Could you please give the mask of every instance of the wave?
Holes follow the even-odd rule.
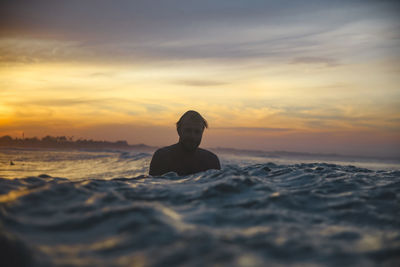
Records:
[[[152,154],[151,153],[139,152],[141,153],[133,152],[121,152],[119,156],[119,159],[124,160],[128,159],[134,161],[140,160],[144,158],[148,158],[152,156]]]
[[[389,265],[400,263],[400,218],[399,214],[400,192],[400,170],[375,171],[363,168],[324,163],[309,163],[286,165],[266,163],[241,166],[233,164],[225,166],[221,171],[213,170],[181,177],[171,173],[156,177],[139,175],[132,178],[120,177],[108,180],[83,178],[73,180],[51,176],[47,174],[17,179],[0,179],[0,240],[2,251],[9,251],[9,258],[21,266],[129,266],[133,265],[156,266],[192,265],[196,266],[221,265],[225,266],[310,265],[336,266],[340,264],[351,265]],[[139,154],[121,154],[121,160],[139,160],[150,156],[145,153]],[[27,260],[18,263],[22,256]]]

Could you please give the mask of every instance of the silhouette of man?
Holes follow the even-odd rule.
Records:
[[[149,174],[153,176],[160,175],[170,172],[176,172],[179,176],[187,175],[212,169],[221,169],[218,157],[213,153],[205,149],[199,148],[203,134],[204,128],[208,128],[208,123],[198,112],[191,110],[185,112],[176,124],[179,137],[179,142],[170,146],[164,147],[157,150],[153,156],[150,165]]]

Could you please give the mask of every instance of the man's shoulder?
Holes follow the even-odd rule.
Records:
[[[200,157],[205,165],[207,166],[207,169],[221,169],[219,159],[217,155],[212,152],[208,150],[199,148],[200,156]]]
[[[168,154],[174,151],[175,149],[175,145],[169,145],[171,146],[167,146],[157,149],[154,153],[154,154],[163,155]]]
[[[206,156],[211,158],[215,158],[218,159],[217,155],[210,151],[202,148],[198,148],[198,150],[202,156]]]

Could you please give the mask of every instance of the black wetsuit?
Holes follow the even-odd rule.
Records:
[[[154,154],[152,160],[150,164],[149,174],[153,176],[160,175],[164,174],[168,172],[176,172],[179,176],[187,175],[212,169],[221,169],[219,160],[217,156],[213,153],[205,149],[199,148],[191,152],[187,152],[180,143],[158,149]]]

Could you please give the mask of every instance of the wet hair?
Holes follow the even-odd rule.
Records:
[[[206,128],[208,128],[208,124],[206,120],[197,112],[193,110],[190,110],[184,113],[176,124],[177,130],[182,126],[183,121],[187,119],[188,120],[194,121],[202,123],[203,127],[203,129]]]

